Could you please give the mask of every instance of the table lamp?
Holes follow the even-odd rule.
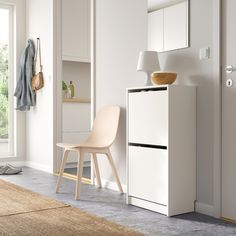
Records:
[[[156,51],[141,51],[139,55],[139,58],[137,67],[137,71],[142,71],[146,73],[147,75],[147,79],[146,86],[148,86],[152,85],[150,77],[151,77],[152,72],[160,70],[159,60],[158,59],[158,55]]]

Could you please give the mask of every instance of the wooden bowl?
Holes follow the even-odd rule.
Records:
[[[174,83],[177,77],[177,73],[167,72],[153,72],[151,76],[151,80],[154,86],[155,85],[159,85],[170,84]]]

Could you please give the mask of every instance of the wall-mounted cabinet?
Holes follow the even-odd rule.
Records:
[[[183,1],[183,2],[148,13],[148,49],[160,52],[178,49],[180,48],[184,48],[189,46],[189,38],[188,27],[189,29],[188,23],[189,19],[188,8],[188,0]]]
[[[90,54],[91,43],[90,34],[90,0],[62,0],[62,26],[62,79],[68,86],[71,80],[74,87],[74,98],[68,99],[63,98],[62,109],[62,141],[66,143],[80,143],[85,141],[90,132],[91,110],[91,106],[90,102],[91,98],[91,77]],[[76,167],[78,159],[77,153],[71,151],[69,158],[70,168]],[[85,161],[90,162],[90,156],[89,154],[85,156]]]
[[[66,61],[90,62],[90,44],[91,46],[90,39],[90,0],[62,0],[62,59]]]

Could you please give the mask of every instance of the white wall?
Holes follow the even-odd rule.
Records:
[[[16,77],[14,83],[14,88],[15,90],[16,82],[18,79],[20,71],[19,64],[21,54],[23,50],[26,45],[25,38],[25,24],[26,20],[25,15],[25,0],[17,1],[19,0],[0,0],[0,3],[3,3],[10,4],[16,7],[14,8],[15,12],[15,43],[14,41],[16,52],[15,50],[15,55],[16,57],[14,62],[16,66],[15,77]],[[17,162],[21,162],[25,160],[25,152],[26,148],[25,135],[25,113],[17,111],[15,113],[15,127],[14,127],[16,134],[16,148],[15,157],[0,159],[0,162],[7,162],[12,161]],[[14,92],[15,91],[12,91],[12,97]]]
[[[111,151],[116,164],[121,181],[126,186],[126,157],[125,148],[126,142],[125,138],[126,134],[125,116],[126,108],[126,88],[145,84],[145,77],[141,73],[136,71],[138,56],[140,50],[146,49],[147,41],[147,0],[118,0],[97,0],[96,3],[96,88],[96,109],[109,104],[116,104],[121,106],[121,117],[117,140],[114,144]],[[99,157],[99,164],[101,168],[101,173],[102,179],[114,182],[114,180],[106,159]]]
[[[36,107],[27,113],[26,125],[27,163],[30,166],[38,168],[43,170],[52,172],[53,166],[53,110],[54,112],[53,103],[53,94],[54,90],[53,75],[53,7],[53,0],[26,0],[26,6],[27,38],[34,39],[35,43],[38,36],[41,40],[41,51],[43,70],[45,82],[44,88],[37,92],[37,103]]]
[[[213,203],[213,136],[214,132],[213,128],[214,122],[214,84],[218,81],[214,81],[213,72],[213,58],[214,54],[213,45],[213,0],[191,0],[190,5],[190,48],[163,53],[159,54],[161,69],[168,71],[175,71],[178,73],[177,84],[189,84],[197,86],[197,201],[211,206]],[[203,47],[210,47],[211,53],[211,58],[208,60],[199,61],[199,49]]]

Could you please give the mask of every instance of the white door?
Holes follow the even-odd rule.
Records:
[[[236,68],[236,30],[235,26],[236,18],[236,0],[225,0],[221,2],[223,3],[222,9],[223,13],[222,18],[223,22],[222,27],[223,42],[222,59],[223,64],[222,101],[222,217],[230,219],[236,221],[236,70],[230,67],[231,65]],[[228,71],[227,72],[226,67],[228,67]]]

